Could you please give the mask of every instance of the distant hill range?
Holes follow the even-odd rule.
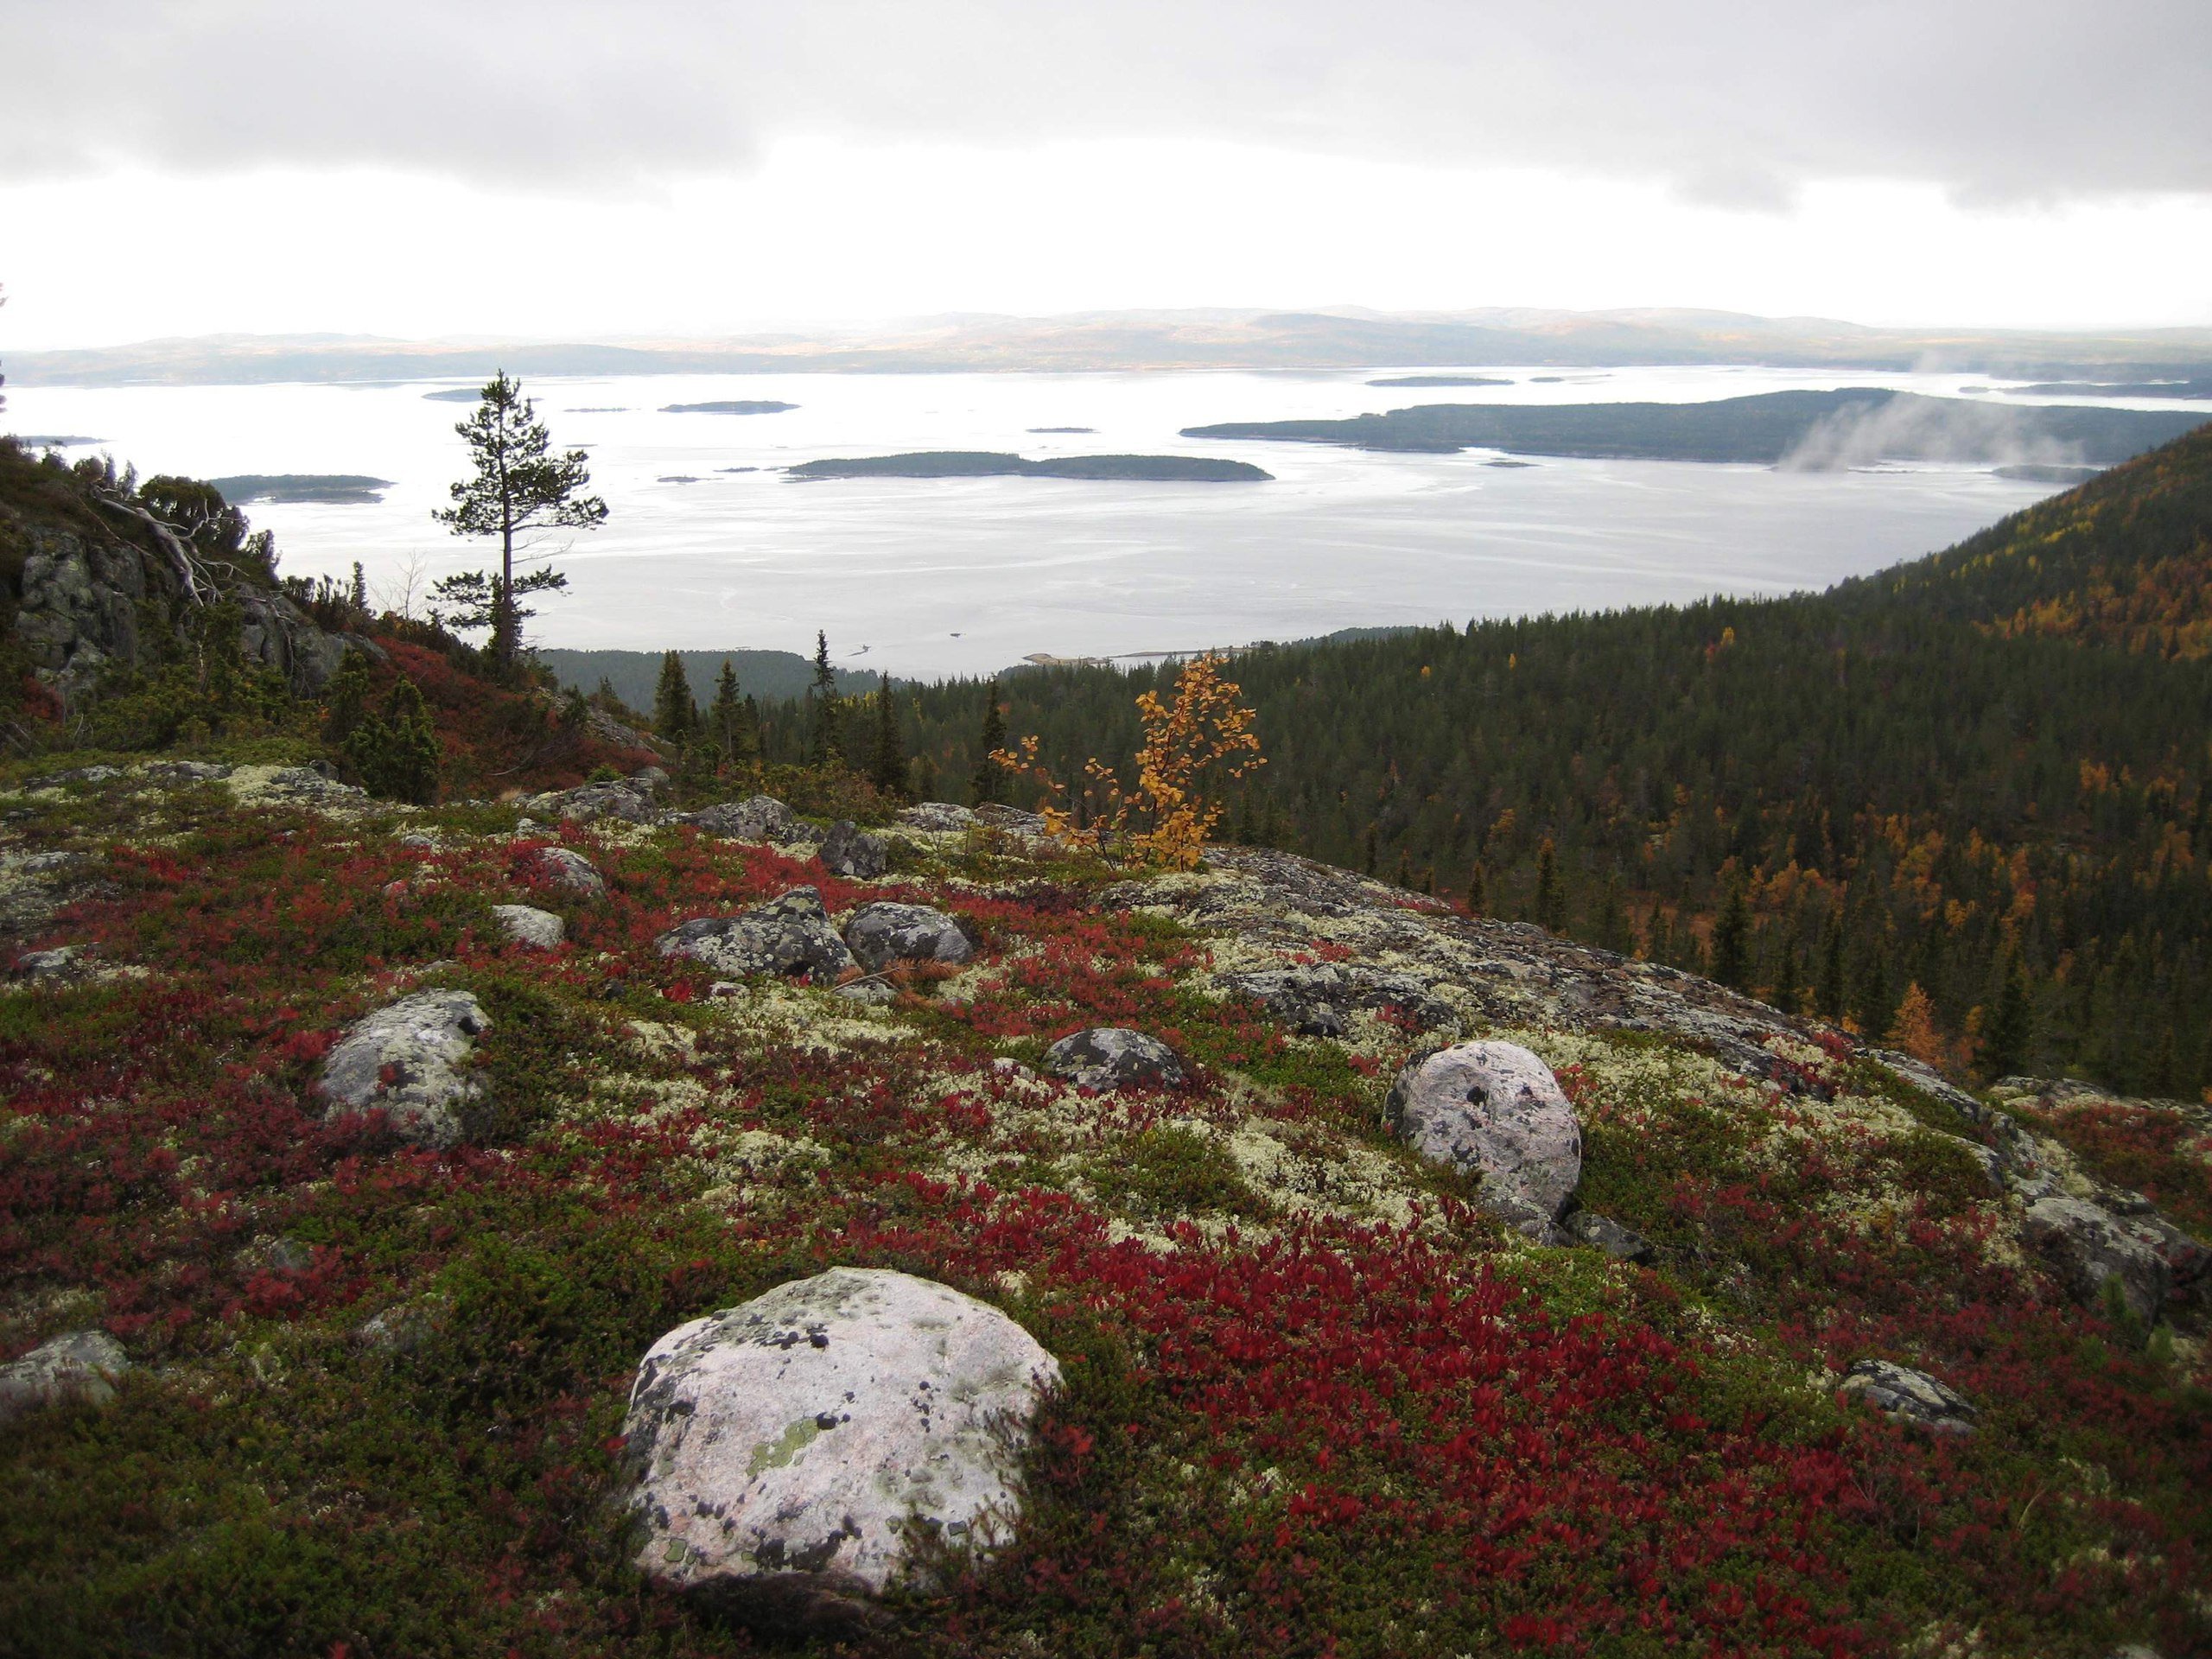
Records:
[[[1613,403],[1548,406],[1472,403],[1428,404],[1339,419],[1225,423],[1184,429],[1185,438],[1322,442],[1377,450],[1444,453],[1479,447],[1525,454],[1775,464],[1822,469],[1897,461],[1985,464],[2025,462],[2100,466],[2113,464],[2179,436],[2205,422],[2201,413],[2093,408],[1996,406],[1967,398],[1934,398],[1876,387],[1827,391],[1783,391],[1689,404]]]
[[[8,371],[20,386],[290,382],[375,383],[490,374],[502,368],[519,375],[782,372],[1186,368],[1296,369],[1683,364],[1754,364],[1902,371],[1935,366],[2025,378],[2127,384],[2212,376],[2212,327],[2072,334],[1960,329],[1878,329],[1821,318],[1773,318],[1697,309],[1633,309],[1588,312],[1514,308],[1395,315],[1351,308],[1295,312],[1239,309],[1109,312],[1034,318],[969,314],[915,320],[862,331],[820,331],[709,339],[541,341],[486,339],[410,341],[358,335],[209,335],[93,348],[10,353]]]

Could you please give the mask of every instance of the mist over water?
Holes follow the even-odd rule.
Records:
[[[546,601],[534,637],[551,646],[810,649],[818,626],[846,664],[919,675],[988,672],[1031,654],[1118,655],[1307,636],[1340,628],[1621,606],[1821,587],[1949,543],[2055,488],[1960,468],[1801,471],[1688,463],[1534,460],[1502,467],[1491,454],[1390,454],[1300,444],[1183,440],[1177,429],[1208,422],[1346,416],[1425,402],[1698,400],[1782,389],[1878,385],[1946,396],[1980,377],[1700,368],[1544,371],[1472,368],[1516,383],[1473,391],[1369,387],[1389,372],[675,376],[543,378],[526,385],[559,444],[585,446],[613,517],[605,529],[543,546],[570,574],[571,593]],[[377,505],[251,505],[251,516],[276,532],[286,574],[345,575],[360,560],[374,593],[392,599],[411,560],[421,579],[485,564],[488,549],[448,537],[429,517],[465,463],[453,426],[467,405],[427,400],[418,385],[10,390],[10,425],[17,432],[87,434],[144,474],[366,474],[395,481]],[[918,449],[989,449],[1038,456],[1109,453],[1221,455],[1255,462],[1276,476],[1260,485],[1088,482],[1032,478],[790,480],[774,469],[803,461]],[[663,405],[739,399],[797,404],[779,415],[665,414]]]

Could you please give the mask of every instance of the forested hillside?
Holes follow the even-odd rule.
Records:
[[[2212,1080],[2212,893],[2205,857],[2212,808],[2205,781],[2212,709],[2207,536],[2212,523],[2212,430],[2202,430],[1932,557],[1821,595],[1440,627],[1357,642],[1253,651],[1236,661],[1270,760],[1230,825],[1236,836],[1282,844],[1687,967],[1899,1039],[1961,1071],[2075,1071],[2124,1090],[2194,1096]],[[1134,740],[1129,697],[1156,673],[1067,669],[1012,676],[1001,685],[1012,733],[1038,732],[1059,776],[1087,753],[1125,763]],[[974,771],[984,688],[963,683],[918,693],[919,756],[949,793]]]

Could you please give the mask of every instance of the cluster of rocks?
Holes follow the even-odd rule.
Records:
[[[696,918],[661,935],[655,944],[659,955],[695,959],[734,980],[760,976],[791,978],[823,986],[841,986],[861,996],[888,1000],[894,995],[879,977],[901,963],[962,964],[972,959],[975,946],[951,916],[927,906],[881,900],[855,909],[842,934],[831,923],[817,887],[803,885],[733,916]]]
[[[531,814],[584,823],[603,818],[639,824],[686,823],[718,838],[789,846],[817,842],[815,855],[829,873],[850,879],[868,880],[880,876],[889,866],[889,848],[885,840],[846,819],[819,833],[799,819],[785,803],[763,794],[686,812],[662,809],[656,798],[669,779],[660,768],[649,766],[626,779],[603,780],[528,798],[521,804]],[[959,814],[966,810],[933,803],[929,810]]]

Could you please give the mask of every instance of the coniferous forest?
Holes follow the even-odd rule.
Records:
[[[1433,626],[1359,640],[1256,648],[1235,661],[1269,758],[1225,824],[1230,838],[1285,847],[1714,977],[1904,1045],[1963,1076],[2072,1072],[2125,1091],[2194,1097],[2212,1080],[2212,794],[2206,783],[2212,744],[2212,429],[2205,429],[1923,560],[1815,595]],[[1088,753],[1125,767],[1138,737],[1130,702],[1174,668],[1025,670],[995,682],[1011,733],[1036,733],[1055,776],[1071,776]],[[905,690],[917,789],[961,798],[982,758],[987,686],[969,681]],[[767,741],[798,759],[808,721],[794,704],[766,712]],[[1007,798],[1027,805],[1034,786],[1008,782]]]

